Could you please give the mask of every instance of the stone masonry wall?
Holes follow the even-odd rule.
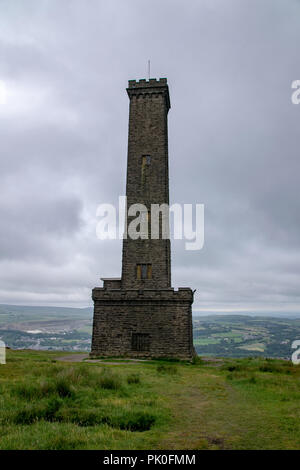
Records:
[[[157,357],[177,358],[187,360],[191,360],[194,354],[192,332],[192,313],[191,308],[193,295],[191,289],[183,289],[178,291],[168,290],[139,291],[135,290],[128,291],[111,291],[97,288],[92,291],[95,305],[94,315],[92,356],[117,356],[142,358]],[[148,334],[150,348],[146,351],[132,351],[132,334]]]

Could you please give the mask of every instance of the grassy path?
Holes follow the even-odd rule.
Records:
[[[166,402],[170,405],[173,421],[172,429],[167,432],[160,444],[159,448],[178,449],[300,449],[300,410],[298,406],[300,395],[299,367],[293,375],[259,371],[259,364],[253,364],[252,368],[230,373],[221,369],[210,367],[204,367],[196,371],[187,369],[177,384],[167,388],[164,392]]]

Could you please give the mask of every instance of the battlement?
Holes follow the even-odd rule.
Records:
[[[171,107],[170,103],[169,88],[168,90],[167,78],[159,78],[158,80],[154,78],[150,78],[149,80],[143,79],[138,80],[140,81],[132,80],[128,80],[128,85],[127,92],[130,99],[134,96],[143,96],[159,94],[163,94],[165,98],[167,107],[167,112]]]
[[[150,78],[149,80],[143,79],[138,80],[140,81],[133,80],[129,80],[128,83],[128,88],[139,88],[152,87],[156,87],[167,86],[167,78],[159,78],[158,80],[155,78]]]

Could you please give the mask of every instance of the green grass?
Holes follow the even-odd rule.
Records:
[[[260,449],[300,449],[300,367],[285,361],[256,358],[211,360],[207,361],[198,359],[192,364],[182,362],[158,361],[114,365],[97,363],[65,363],[56,361],[57,352],[28,351],[10,351],[7,355],[7,364],[0,367],[0,449]]]
[[[197,336],[194,340],[194,345],[203,346],[210,344],[216,344],[220,343],[220,339],[216,338],[206,338],[208,337],[202,338],[197,338]]]

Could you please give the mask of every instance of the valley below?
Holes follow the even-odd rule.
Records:
[[[293,341],[300,340],[300,315],[292,317],[236,315],[210,315],[206,316],[194,316],[193,322],[194,345],[198,355],[203,356],[228,357],[264,357],[290,359],[293,352],[292,345]],[[6,305],[0,305],[0,338],[10,349],[25,349],[74,352],[79,351],[90,352],[92,329],[92,320],[93,312],[91,307],[83,308],[37,307]]]

